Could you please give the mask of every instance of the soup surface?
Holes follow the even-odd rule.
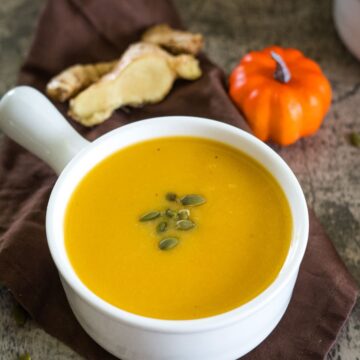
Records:
[[[282,189],[270,173],[254,160],[233,148],[215,141],[189,137],[167,137],[139,143],[121,150],[102,161],[87,174],[74,191],[67,208],[64,227],[66,247],[71,264],[82,282],[93,292],[106,301],[124,310],[144,316],[162,319],[195,319],[219,314],[235,308],[254,298],[272,283],[280,271],[289,249],[292,230],[292,221],[290,209]],[[175,212],[185,206],[166,199],[167,192],[174,192],[180,196],[191,194],[201,194],[207,201],[200,206],[188,207],[194,227],[188,230],[177,230],[171,223],[174,219],[165,219],[165,215],[149,221],[139,221],[140,216],[151,210],[163,211],[169,208]],[[159,249],[159,241],[169,236],[178,238],[177,246],[167,250]],[[164,232],[158,233],[156,229],[159,223],[165,221],[169,225]]]

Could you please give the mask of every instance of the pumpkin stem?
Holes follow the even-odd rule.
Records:
[[[271,50],[271,56],[274,60],[276,63],[276,68],[274,74],[274,78],[278,81],[282,83],[287,83],[289,82],[291,78],[291,74],[285,62],[281,56],[275,52]]]

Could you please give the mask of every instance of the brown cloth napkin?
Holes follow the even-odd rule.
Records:
[[[0,281],[10,289],[16,298],[38,323],[50,334],[64,342],[86,358],[99,360],[114,359],[87,336],[75,319],[70,309],[61,286],[57,271],[51,259],[45,237],[44,222],[47,202],[56,177],[49,167],[9,139],[5,139],[0,150]],[[101,61],[117,58],[131,42],[136,41],[145,28],[156,23],[166,22],[176,27],[181,27],[180,21],[171,3],[165,0],[49,0],[42,14],[30,53],[20,73],[19,83],[31,85],[43,91],[50,77],[72,64]],[[283,319],[267,340],[244,358],[248,359],[323,359],[332,345],[353,306],[357,296],[357,287],[313,213],[311,212],[310,240],[291,303]],[[72,122],[75,128],[91,140],[128,122],[155,116],[170,115],[191,115],[213,118],[246,129],[246,125],[226,94],[224,74],[202,54],[201,63],[204,74],[200,80],[193,82],[179,81],[166,100],[158,104],[131,110],[130,114],[118,110],[110,120],[97,127],[86,129]],[[65,114],[66,105],[56,104]]]

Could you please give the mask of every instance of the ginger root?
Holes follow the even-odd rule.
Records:
[[[163,50],[159,46],[148,43],[140,42],[130,46],[123,55],[110,72],[101,77],[98,81],[87,88],[70,101],[70,106],[69,115],[77,121],[86,126],[92,126],[101,123],[111,116],[112,112],[117,108],[128,105],[133,106],[140,106],[147,103],[155,103],[161,101],[169,93],[176,78],[181,78],[191,80],[195,80],[201,76],[201,70],[197,59],[190,55],[182,54],[184,55],[174,56]]]
[[[46,88],[46,92],[52,99],[62,102],[76,95],[82,90],[93,83],[97,81],[105,74],[111,71],[117,63],[117,61],[111,61],[85,65],[76,65],[69,67],[53,78],[51,79]]]
[[[185,31],[175,30],[165,24],[159,24],[161,25],[156,25],[148,29],[142,36],[142,41],[158,45],[164,48],[174,54],[187,53],[195,55],[199,53],[203,46],[203,36],[199,33],[193,33]]]
[[[101,123],[111,116],[112,112],[117,108],[128,105],[136,107],[148,103],[155,103],[160,101],[169,93],[175,80],[179,78],[194,80],[201,76],[201,70],[197,59],[193,55],[198,53],[203,45],[203,38],[201,34],[194,34],[189,32],[171,29],[168,25],[163,24],[151,27],[143,34],[142,42],[131,45],[119,60],[83,65],[75,65],[65,70],[50,80],[45,91],[51,98],[62,102],[70,99],[69,115],[77,121],[86,126],[91,126]],[[177,56],[171,54],[161,48],[164,48]]]
[[[82,90],[99,80],[104,75],[112,71],[118,62],[116,59],[115,61],[95,63],[96,64],[76,65],[69,67],[53,78],[50,81],[47,85],[46,92],[52,99],[63,102],[75,96]],[[179,54],[183,53],[196,55],[203,46],[203,38],[201,34],[197,34],[185,31],[175,30],[164,24],[160,24],[150,28],[142,35],[142,41],[160,46],[175,54]]]

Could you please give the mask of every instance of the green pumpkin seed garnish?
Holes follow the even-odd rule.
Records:
[[[354,132],[350,134],[350,142],[353,146],[357,147],[360,147],[360,133],[359,133]]]
[[[142,215],[139,219],[139,221],[144,222],[151,221],[160,218],[159,221],[153,223],[155,226],[156,232],[159,236],[163,236],[164,233],[170,230],[174,230],[187,231],[193,229],[196,225],[190,218],[190,211],[187,207],[203,205],[207,201],[202,195],[194,194],[190,194],[180,197],[179,198],[175,192],[169,192],[165,194],[166,201],[173,202],[175,209],[167,208],[165,210],[157,211],[151,211]],[[169,250],[177,246],[180,240],[177,237],[169,236],[160,239],[158,246],[160,250]],[[178,209],[182,204],[183,208]]]
[[[166,200],[173,202],[177,200],[177,194],[173,192],[168,192],[167,194],[166,192],[165,198],[166,196]]]
[[[159,217],[162,214],[158,211],[152,211],[142,215],[139,219],[139,221],[144,222],[153,220]]]
[[[15,321],[18,326],[24,326],[29,316],[28,314],[22,306],[18,304],[16,304],[13,309],[13,310],[12,314]]]
[[[168,226],[168,223],[165,221],[163,221],[159,223],[156,228],[157,233],[162,233],[166,231]]]
[[[166,209],[165,212],[165,216],[169,217],[167,218],[172,218],[176,216],[176,211],[175,211],[171,209]]]
[[[198,206],[203,204],[207,201],[206,200],[203,196],[196,194],[190,194],[181,198],[180,201],[183,206]]]
[[[168,237],[161,240],[160,239],[159,246],[158,244],[160,250],[169,250],[177,246],[179,241],[178,238],[174,237]]]
[[[178,212],[178,219],[181,220],[185,220],[189,219],[190,215],[190,210],[188,209],[180,209]]]
[[[180,220],[176,222],[176,229],[181,230],[185,230],[183,231],[189,230],[195,227],[195,224],[190,220]]]
[[[31,357],[29,353],[27,352],[18,356],[18,360],[31,360]]]

